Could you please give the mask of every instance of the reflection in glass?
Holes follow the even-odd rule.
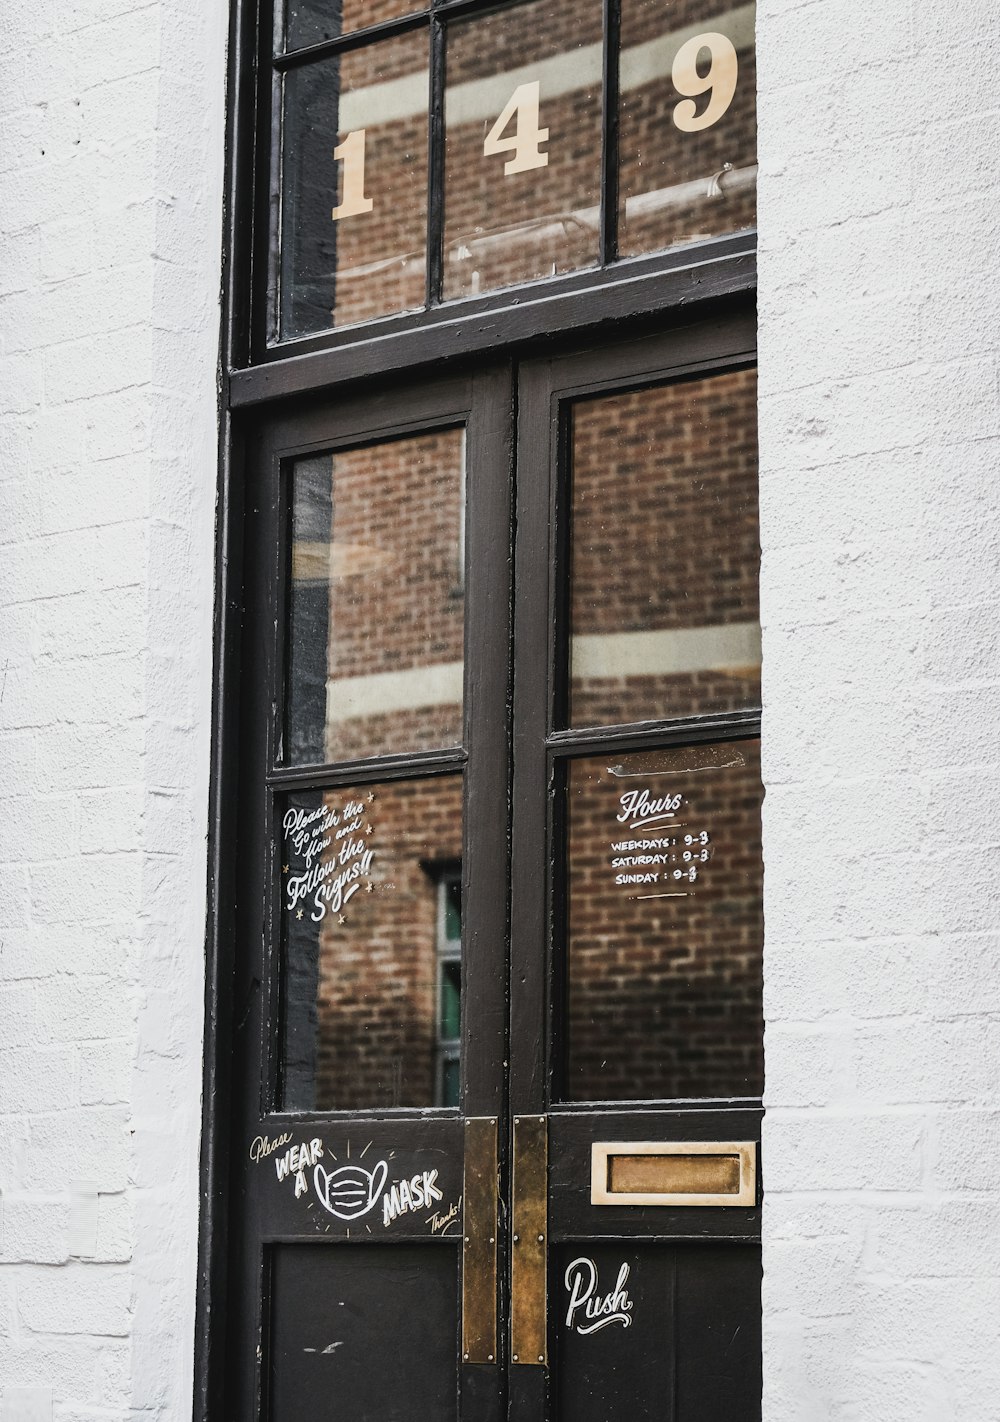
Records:
[[[579,725],[653,720],[686,713],[742,709],[760,704],[759,559],[755,371],[747,370],[577,402],[572,408],[571,445],[570,724]]]
[[[291,70],[284,77],[283,164],[281,216],[281,336],[286,338],[421,307],[425,300],[427,171],[428,45],[424,29]]]
[[[602,90],[602,8],[600,0],[539,0],[449,25],[447,58],[444,295],[450,299],[594,265],[598,261]]]
[[[290,51],[336,38],[340,35],[385,22],[426,8],[420,0],[286,0],[287,12],[285,49]]]
[[[755,4],[725,0],[622,0],[620,129],[619,252],[624,256],[656,251],[676,243],[752,228],[756,222],[756,117]]]
[[[459,774],[307,791],[288,795],[281,812],[281,909],[284,943],[283,1105],[286,1109],[318,1110],[458,1104],[459,1037],[461,1016],[461,899],[449,887],[460,875],[463,783]],[[443,940],[442,896],[451,893],[453,908],[447,931],[454,936]]]
[[[461,743],[464,620],[463,535],[464,430],[452,429],[296,461],[291,476],[292,540],[285,758],[290,763],[343,760],[451,746]]]
[[[574,760],[568,768],[568,895],[565,1100],[609,1100],[758,1095],[762,1089],[762,916],[761,799],[759,741],[748,740],[715,745]]]
[[[439,884],[440,909],[439,913],[438,970],[439,976],[438,1069],[436,1105],[458,1106],[461,1014],[461,867],[456,865],[442,873]]]

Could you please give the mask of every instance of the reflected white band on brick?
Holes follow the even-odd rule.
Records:
[[[461,704],[463,693],[463,662],[451,662],[340,679],[329,679],[327,685],[327,723],[332,724],[355,718],[436,706]]]
[[[760,665],[761,630],[755,621],[703,627],[575,636],[572,640],[572,675],[591,679],[680,674],[710,670],[736,673]],[[327,681],[327,724],[334,724],[357,718],[462,703],[463,663],[458,661]]]
[[[707,670],[736,671],[759,666],[761,658],[761,634],[758,622],[744,622],[714,626],[578,636],[572,638],[571,655],[572,676],[593,679],[692,673]]]

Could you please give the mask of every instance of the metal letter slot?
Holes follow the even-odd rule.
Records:
[[[511,1294],[511,1359],[514,1364],[539,1366],[547,1363],[547,1119],[539,1116],[520,1116],[513,1119],[513,1184]]]
[[[496,1318],[498,1199],[497,1118],[467,1118],[465,1125],[463,1204],[464,1237],[463,1241],[462,1302],[463,1357],[465,1362],[495,1364],[497,1360],[497,1322]]]
[[[632,1142],[597,1142],[592,1145],[591,1204],[599,1205],[684,1206],[709,1207],[756,1205],[756,1142]]]

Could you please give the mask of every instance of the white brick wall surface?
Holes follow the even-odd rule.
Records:
[[[33,0],[4,6],[0,32],[0,752],[0,1417],[6,1422],[190,1417],[198,1186],[214,500],[226,7],[212,0]]]
[[[761,181],[761,469],[765,672],[767,1118],[765,1128],[765,1422],[995,1422],[1000,1415],[1000,788],[1000,216],[996,172],[1000,32],[995,5],[979,0],[760,0],[758,15]]]

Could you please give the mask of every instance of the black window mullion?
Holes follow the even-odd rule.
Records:
[[[396,37],[427,25],[429,12],[425,9],[419,9],[409,14],[393,18],[368,27],[351,31],[303,48],[276,54],[272,61],[275,70],[284,71],[326,59],[334,55],[365,47],[382,40]]]
[[[604,48],[603,103],[604,113],[602,155],[600,258],[601,265],[606,266],[615,261],[618,255],[619,98],[621,10],[621,0],[604,0]]]
[[[551,733],[545,742],[551,757],[585,755],[639,749],[653,745],[662,746],[694,744],[733,739],[759,734],[762,713],[756,707],[739,711],[685,715],[658,721],[591,727],[586,726]]]
[[[396,756],[374,757],[351,761],[278,769],[266,776],[267,787],[277,792],[335,788],[340,785],[397,780],[411,777],[450,773],[464,769],[468,760],[465,750],[459,747],[450,750],[407,753]]]

